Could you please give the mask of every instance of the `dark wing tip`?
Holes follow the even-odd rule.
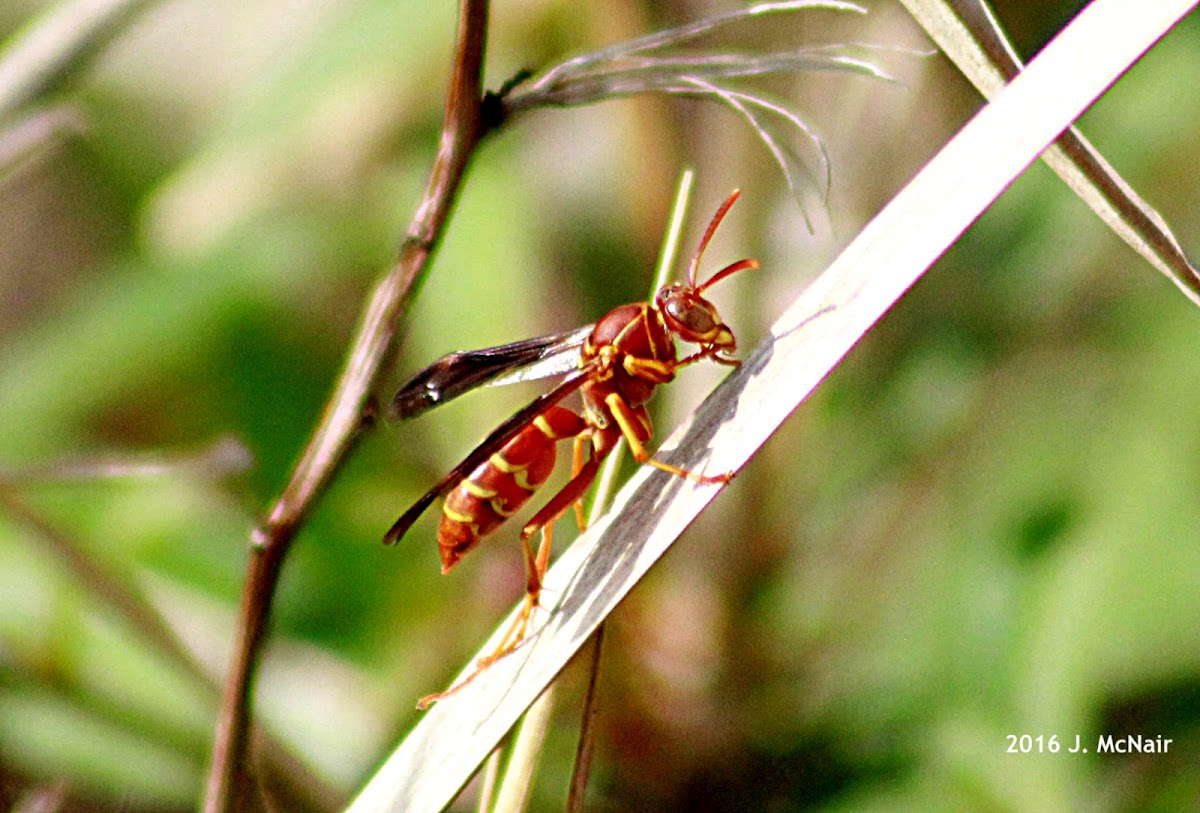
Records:
[[[438,487],[427,493],[400,516],[384,535],[383,544],[390,546],[396,544],[407,532],[420,516],[442,493],[440,483]]]
[[[438,405],[442,399],[442,394],[436,387],[428,386],[423,382],[411,382],[397,390],[389,405],[388,416],[391,420],[409,419],[421,414]]]
[[[510,383],[568,373],[578,365],[578,350],[591,330],[590,326],[563,333],[523,340],[500,346],[468,351],[455,351],[445,355],[414,375],[399,387],[389,404],[388,417],[393,420],[408,419],[448,402],[477,387],[492,384]]]

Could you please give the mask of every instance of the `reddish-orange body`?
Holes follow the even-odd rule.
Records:
[[[562,406],[554,406],[538,417],[476,469],[447,495],[438,532],[438,540],[443,573],[449,572],[460,559],[484,537],[492,532],[523,505],[551,474],[556,460],[556,445],[558,441],[574,437],[584,429],[583,418]]]
[[[678,360],[674,339],[658,310],[647,303],[633,303],[613,309],[598,322],[582,348],[579,367],[592,370],[581,388],[584,405],[583,418],[557,404],[547,409],[455,487],[446,497],[437,536],[443,573],[449,572],[465,554],[520,508],[549,477],[556,461],[556,442],[570,438],[591,446],[589,460],[581,465],[578,448],[573,479],[578,481],[582,472],[589,484],[594,470],[624,434],[629,437],[640,460],[642,445],[652,437],[652,426],[645,405],[657,385],[672,381]],[[557,517],[530,522],[521,536],[526,538]]]

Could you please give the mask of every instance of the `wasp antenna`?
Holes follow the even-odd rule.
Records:
[[[717,272],[702,285],[694,289],[697,294],[703,293],[707,289],[716,283],[729,276],[741,270],[760,268],[758,261],[750,258],[737,261]]]
[[[740,189],[735,189],[728,197],[714,215],[707,227],[688,269],[688,283],[690,287],[695,288],[697,271],[702,256],[715,231],[729,209],[741,194]]]

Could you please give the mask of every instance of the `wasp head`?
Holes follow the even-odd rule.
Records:
[[[714,305],[706,299],[693,287],[675,283],[664,288],[656,295],[656,305],[668,330],[682,340],[699,345],[714,352],[732,353],[736,348],[736,341],[731,329],[723,322]]]
[[[676,337],[701,346],[700,356],[706,356],[723,363],[736,364],[735,360],[720,357],[718,353],[732,353],[736,348],[736,341],[731,329],[722,320],[714,305],[703,296],[705,290],[721,280],[743,269],[759,267],[757,261],[750,259],[739,260],[720,270],[702,284],[697,284],[696,277],[701,258],[716,229],[740,194],[740,190],[734,190],[714,215],[703,235],[697,250],[689,265],[687,283],[669,285],[660,290],[656,297],[656,306],[667,329]]]

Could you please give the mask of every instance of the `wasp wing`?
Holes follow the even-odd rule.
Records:
[[[486,386],[503,386],[565,374],[579,367],[580,359],[580,351],[586,340],[593,330],[594,325],[589,325],[582,328],[550,338],[560,341],[546,346],[538,358],[532,362],[516,367],[488,382]]]
[[[503,385],[563,374],[578,367],[579,350],[592,330],[592,325],[571,331],[478,350],[452,352],[435,361],[399,387],[392,400],[388,415],[394,420],[414,417],[434,407],[445,403],[474,388],[486,385]]]
[[[436,485],[419,499],[393,524],[384,537],[384,543],[389,545],[398,542],[417,519],[434,501],[448,493],[545,410],[581,387],[586,381],[592,371],[590,367],[578,369],[561,382],[552,390],[542,395],[510,417],[492,432],[463,460]]]

